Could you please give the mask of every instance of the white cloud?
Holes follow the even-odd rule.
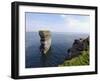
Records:
[[[63,18],[66,18],[66,15],[59,15]]]
[[[65,21],[67,28],[68,31],[69,29],[69,32],[78,32],[89,33],[89,23],[90,25],[89,21],[83,21],[80,19],[73,18],[69,17],[67,17],[66,16]]]
[[[26,26],[26,31],[34,31],[45,30],[49,30],[55,32],[70,32],[81,33],[79,32],[84,33],[89,33],[89,29],[90,31],[89,26],[90,28],[89,23],[90,25],[89,21],[89,17],[84,17],[83,15],[82,17],[80,16],[81,17],[77,16],[72,15],[74,16],[70,15],[60,15],[63,21],[63,23],[53,23],[55,22],[47,23],[49,22],[45,23],[44,21],[37,20],[33,20],[27,21]]]

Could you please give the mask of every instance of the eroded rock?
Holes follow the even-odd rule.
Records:
[[[70,59],[81,54],[82,51],[89,49],[89,37],[88,37],[84,39],[80,38],[81,39],[75,39],[73,44],[71,48],[67,50],[69,57],[65,59]]]
[[[40,51],[42,54],[46,54],[49,50],[51,46],[51,32],[47,30],[40,30],[39,33],[41,46],[40,44]]]

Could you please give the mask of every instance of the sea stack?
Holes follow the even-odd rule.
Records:
[[[47,53],[49,50],[51,46],[51,32],[47,30],[40,30],[39,33],[41,46],[40,44],[40,52],[43,54],[47,54]]]

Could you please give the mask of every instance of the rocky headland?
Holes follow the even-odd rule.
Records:
[[[84,38],[76,39],[75,39],[72,45],[72,47],[67,50],[67,54],[69,55],[65,58],[64,64],[63,62],[61,65],[58,66],[71,66],[84,65],[89,65],[89,37],[86,38],[82,39]]]
[[[88,50],[89,46],[89,37],[88,37],[84,39],[80,38],[81,39],[75,39],[73,44],[71,48],[67,50],[67,52],[69,56],[68,58],[65,59],[70,59],[74,57],[80,55],[78,54],[82,54],[80,53],[85,50],[85,51]]]

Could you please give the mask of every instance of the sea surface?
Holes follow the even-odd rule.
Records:
[[[25,67],[28,68],[32,68],[47,67],[55,67],[62,63],[63,63],[66,58],[67,57],[68,57],[67,51],[70,47],[71,48],[72,45],[75,39],[85,38],[89,36],[88,34],[83,34],[71,33],[67,33],[55,32],[57,33],[52,32],[51,35],[52,39],[51,37],[52,41],[51,42],[51,47],[49,51],[46,55],[41,54],[39,47],[40,49],[40,38],[38,32],[26,32],[25,41]]]

